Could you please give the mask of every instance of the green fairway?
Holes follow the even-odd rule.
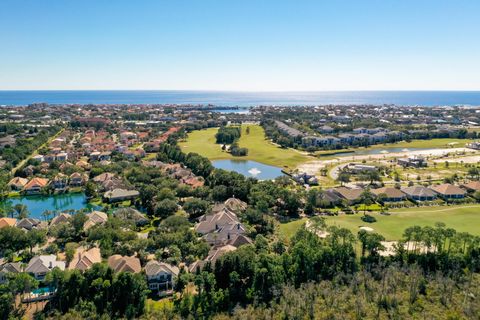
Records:
[[[335,225],[339,227],[344,227],[350,230],[355,234],[359,231],[359,227],[364,226],[373,228],[375,232],[382,234],[388,240],[396,240],[400,239],[405,229],[411,226],[417,225],[422,226],[434,226],[436,222],[442,222],[459,232],[467,232],[474,235],[480,235],[480,205],[467,205],[465,206],[450,206],[414,208],[391,210],[389,215],[383,215],[371,212],[369,214],[374,216],[378,221],[374,223],[366,223],[361,220],[363,214],[332,216],[326,217],[327,225]],[[304,223],[307,219],[300,219],[286,223],[280,224],[279,233],[287,238],[291,238]]]
[[[371,213],[378,221],[374,223],[366,223],[361,220],[362,214],[334,216],[326,218],[328,224],[347,228],[356,234],[359,230],[359,226],[365,226],[373,228],[375,232],[382,234],[388,240],[398,240],[402,235],[404,230],[409,227],[414,225],[425,226],[429,225],[433,227],[436,222],[442,222],[460,232],[467,232],[476,235],[480,235],[480,205],[471,205],[469,206],[428,207],[420,208],[414,208],[391,210],[389,215],[382,215],[378,213]]]
[[[212,128],[190,132],[186,142],[180,142],[179,145],[185,153],[194,152],[213,160],[228,159],[240,159],[257,161],[265,164],[277,166],[283,168],[294,169],[297,165],[312,159],[313,158],[292,149],[284,149],[277,146],[265,138],[264,129],[258,125],[248,125],[250,132],[248,135],[246,132],[247,125],[242,125],[242,135],[239,140],[239,146],[248,148],[248,155],[244,157],[234,157],[221,149],[221,145],[215,143],[215,138],[218,128]]]
[[[298,230],[307,220],[306,218],[301,218],[303,219],[294,220],[290,222],[285,223],[281,223],[279,227],[279,232],[280,234],[288,239],[290,239]]]
[[[392,144],[386,145],[390,147],[409,148],[436,148],[459,147],[464,147],[466,143],[473,142],[469,139],[462,139],[438,138],[440,139],[422,140],[414,140],[410,142],[405,142],[405,141]],[[384,145],[378,145],[374,147],[380,148],[385,147]]]
[[[373,150],[389,148],[418,148],[423,149],[448,148],[458,148],[465,147],[465,144],[473,141],[469,139],[461,139],[441,138],[436,139],[426,140],[414,140],[409,142],[403,141],[395,143],[381,144],[374,145],[364,148],[352,148],[344,149],[336,151],[335,150],[319,151],[315,152],[316,155],[321,155],[324,160],[328,159],[342,156],[342,153],[348,153],[344,156],[350,156],[349,152],[356,151],[360,151],[365,152],[369,150]]]

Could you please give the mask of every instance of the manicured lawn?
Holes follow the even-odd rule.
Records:
[[[264,130],[261,126],[255,125],[242,125],[242,135],[239,141],[239,146],[248,148],[248,155],[244,157],[234,157],[221,149],[221,145],[215,143],[215,138],[218,128],[212,128],[190,132],[186,142],[180,142],[179,145],[185,153],[194,152],[213,160],[226,159],[240,159],[257,161],[265,164],[277,166],[283,168],[294,169],[298,164],[315,159],[292,149],[284,149],[277,146],[265,138]],[[247,126],[250,127],[250,134],[245,133]]]
[[[290,222],[285,223],[281,223],[279,227],[279,231],[280,235],[284,236],[285,238],[290,239],[307,220],[306,218],[301,218],[303,219],[294,220]]]
[[[375,232],[382,234],[388,240],[397,240],[401,238],[404,230],[410,226],[418,225],[421,226],[434,226],[436,222],[443,222],[448,226],[460,232],[467,232],[474,235],[480,236],[480,205],[466,205],[464,206],[442,206],[415,208],[398,209],[389,211],[390,215],[382,215],[378,213],[371,212],[367,213],[377,218],[377,222],[373,223],[366,223],[361,220],[362,213],[351,215],[330,216],[326,218],[327,224],[346,228],[350,230],[355,234],[359,232],[359,227],[364,226],[373,228]],[[280,224],[279,231],[280,235],[290,239],[306,221],[305,218],[285,223]]]
[[[443,139],[419,140],[414,140],[410,142],[400,142],[392,144],[387,144],[386,146],[390,147],[409,148],[440,148],[449,147],[449,143],[453,143],[452,147],[464,147],[466,143],[473,142],[469,139],[455,139],[445,138]],[[385,145],[376,145],[371,148],[385,148]]]
[[[390,215],[382,215],[378,213],[368,213],[378,220],[374,223],[366,223],[361,220],[362,214],[346,215],[327,217],[327,224],[348,228],[356,234],[361,226],[365,226],[373,228],[375,232],[382,234],[388,240],[397,240],[402,237],[403,232],[407,227],[415,225],[424,226],[434,226],[436,222],[443,222],[448,226],[460,232],[467,232],[476,235],[480,235],[480,205],[467,205],[463,206],[449,206],[414,208],[398,209],[389,211]]]
[[[340,150],[335,150],[319,151],[314,154],[319,155],[323,155],[321,158],[325,160],[343,155],[341,154],[353,151],[365,151],[378,149],[393,148],[433,148],[431,149],[440,148],[456,148],[465,147],[465,144],[473,141],[469,139],[462,139],[438,138],[440,139],[422,140],[414,140],[410,142],[403,141],[395,143],[373,145],[365,148],[364,147],[356,148],[351,148]],[[348,154],[345,156],[349,156]]]

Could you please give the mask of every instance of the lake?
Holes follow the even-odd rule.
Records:
[[[88,204],[84,193],[71,193],[71,194],[67,194],[47,196],[26,196],[10,198],[1,203],[0,206],[4,206],[5,202],[9,202],[13,206],[17,204],[22,204],[26,205],[30,213],[29,217],[40,219],[44,219],[41,214],[46,210],[55,211],[63,211],[72,209],[79,210],[84,208],[93,209],[94,207]]]
[[[283,175],[281,168],[260,163],[255,161],[247,160],[217,160],[212,162],[213,166],[216,168],[222,169],[230,171],[234,171],[244,175],[247,177],[251,177],[256,178],[260,180],[271,180]]]

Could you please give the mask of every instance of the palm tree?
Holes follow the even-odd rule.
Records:
[[[17,204],[13,207],[15,215],[19,218],[24,218],[28,217],[29,213],[27,206],[23,204]]]

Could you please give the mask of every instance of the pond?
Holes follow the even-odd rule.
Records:
[[[3,206],[7,203],[13,206],[17,204],[22,204],[26,205],[30,214],[29,217],[43,220],[45,218],[41,214],[47,210],[54,211],[59,211],[59,212],[72,209],[75,210],[79,210],[84,208],[91,209],[95,207],[87,203],[85,193],[69,193],[71,194],[66,194],[46,196],[25,196],[10,198],[0,203],[0,206]]]
[[[226,170],[230,171],[234,171],[244,175],[247,177],[251,177],[256,178],[260,180],[271,180],[283,175],[281,168],[260,163],[255,161],[247,160],[217,160],[212,162],[213,166],[217,168]]]
[[[391,153],[398,153],[416,151],[428,150],[432,148],[405,148],[393,147],[395,148],[389,147],[391,148],[381,148],[369,149],[361,148],[354,150],[356,151],[342,152],[341,150],[337,152],[333,151],[332,152],[332,153],[325,154],[324,156],[334,156],[341,157],[348,156],[371,155],[383,154],[387,155]],[[321,154],[320,157],[322,156]]]

